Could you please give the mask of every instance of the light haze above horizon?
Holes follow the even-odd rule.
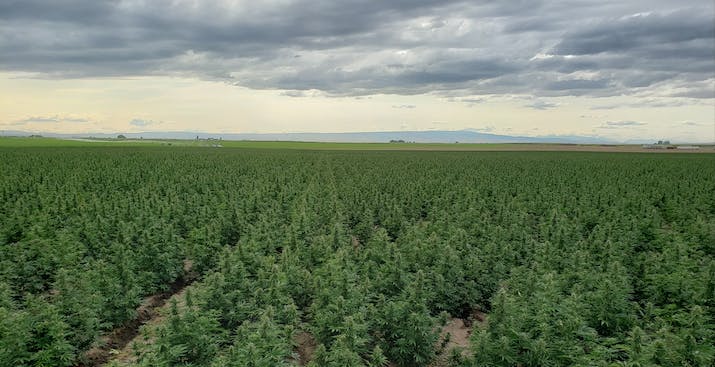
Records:
[[[642,139],[706,142],[715,141],[715,3],[711,0],[598,1],[594,0],[532,1],[498,1],[375,0],[341,1],[331,0],[207,1],[76,0],[7,0],[0,2],[0,130],[63,133],[173,131],[199,131],[221,133],[350,132],[383,131],[472,130],[505,135],[528,136],[562,135],[599,137],[619,141]]]

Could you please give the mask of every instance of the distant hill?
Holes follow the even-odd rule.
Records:
[[[41,135],[46,137],[69,138],[115,138],[120,134],[130,139],[177,139],[190,140],[198,137],[202,139],[209,138],[228,140],[283,141],[330,142],[354,142],[358,143],[381,142],[388,142],[392,140],[401,140],[409,142],[428,143],[550,143],[575,144],[617,144],[617,141],[599,137],[570,135],[551,135],[530,137],[492,134],[469,130],[448,131],[444,130],[426,131],[401,131],[367,132],[325,133],[270,133],[266,134],[248,133],[216,133],[181,131],[127,133],[119,132],[111,134],[103,133],[86,133],[64,134],[35,132],[11,131],[5,130],[2,135],[9,136],[18,136]],[[651,141],[630,141],[630,143],[646,143]]]

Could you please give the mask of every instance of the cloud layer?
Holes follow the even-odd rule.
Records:
[[[432,93],[451,98],[490,94],[523,94],[539,97],[572,95],[597,96],[635,95],[650,98],[715,98],[715,6],[711,0],[626,2],[610,0],[513,1],[361,0],[348,1],[326,0],[215,1],[163,0],[150,1],[6,0],[0,4],[0,70],[31,73],[42,78],[65,78],[162,75],[194,77],[259,89],[279,89],[292,96],[327,95],[413,94]],[[544,102],[529,106],[542,109],[553,107]]]
[[[30,124],[50,124],[73,123],[87,123],[92,121],[88,118],[71,116],[54,115],[52,116],[32,116],[10,122],[9,125],[18,126],[22,126]]]

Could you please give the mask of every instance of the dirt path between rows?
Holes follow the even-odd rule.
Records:
[[[196,275],[192,270],[192,261],[184,260],[184,269],[185,275],[170,285],[167,291],[147,297],[142,302],[136,311],[136,317],[123,325],[113,330],[100,338],[101,341],[99,346],[92,348],[85,353],[85,362],[76,364],[75,367],[97,367],[102,366],[122,355],[124,351],[131,348],[131,343],[140,337],[140,328],[144,325],[151,322],[161,317],[160,309],[165,306],[168,300],[173,297],[184,293],[189,285],[196,279]],[[130,355],[133,353],[129,352],[124,355]]]
[[[128,341],[122,349],[116,350],[110,358],[108,362],[115,361],[119,362],[122,366],[127,365],[131,365],[137,362],[138,357],[136,352],[141,352],[142,347],[146,346],[155,342],[155,331],[157,327],[165,321],[166,317],[170,312],[171,300],[176,300],[177,306],[181,310],[186,304],[186,294],[191,287],[187,286],[172,296],[161,306],[155,308],[155,316],[143,324],[140,328],[138,333],[132,340]],[[137,346],[139,350],[135,350]]]
[[[317,347],[317,342],[312,334],[305,331],[301,331],[294,336],[293,341],[296,346],[294,350],[295,358],[291,358],[290,360],[297,363],[300,366],[306,366],[313,358],[313,356]]]

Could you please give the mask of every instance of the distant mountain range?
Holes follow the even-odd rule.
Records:
[[[444,130],[424,131],[351,132],[338,133],[217,133],[179,131],[128,133],[78,133],[70,134],[48,133],[38,133],[4,130],[1,135],[8,136],[19,136],[40,135],[45,137],[66,138],[115,138],[120,134],[130,139],[175,139],[190,140],[198,137],[202,139],[211,138],[227,140],[282,141],[327,142],[346,142],[367,143],[397,141],[402,140],[407,142],[428,143],[549,143],[574,144],[617,144],[622,142],[600,137],[571,135],[550,135],[529,137],[493,134],[471,130],[448,131]],[[652,143],[652,140],[628,140],[630,144]]]

